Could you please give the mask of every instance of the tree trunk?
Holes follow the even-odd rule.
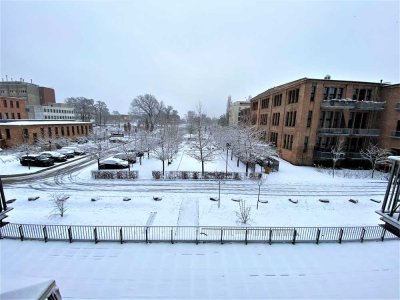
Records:
[[[233,160],[233,151],[231,149],[231,160]]]
[[[249,164],[250,163],[246,162],[246,176],[248,176],[248,172]]]
[[[239,157],[237,160],[237,167],[239,167]]]
[[[204,161],[202,161],[202,174],[204,177]]]
[[[372,178],[374,178],[375,164],[373,164],[372,167]]]
[[[335,175],[335,166],[336,164],[334,160],[333,165],[333,179]]]
[[[162,173],[164,177],[165,164],[165,162],[163,159],[162,162],[162,166],[163,164]]]

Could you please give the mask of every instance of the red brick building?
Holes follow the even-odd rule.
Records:
[[[21,98],[11,97],[0,97],[0,120],[15,119],[27,119],[28,115],[26,110],[26,106],[27,100]]]
[[[92,131],[92,123],[88,122],[49,121],[13,121],[8,122],[0,123],[0,147],[4,148],[17,146],[23,144],[35,144],[39,139],[45,141],[63,137],[73,140],[77,138],[89,135]]]

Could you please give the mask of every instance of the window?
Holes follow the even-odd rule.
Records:
[[[41,139],[42,138],[43,140],[45,136],[45,132],[44,128],[40,128]]]
[[[273,113],[272,118],[272,125],[275,126],[279,126],[280,113]]]
[[[261,104],[261,109],[264,109],[269,107],[269,98],[264,98],[266,99],[262,99]]]
[[[308,111],[307,122],[307,128],[311,127],[312,119],[312,113],[313,113],[312,111]]]
[[[6,119],[9,119],[9,114],[7,113],[5,113]]]
[[[66,127],[67,131],[67,136],[70,136],[70,128],[68,127]]]
[[[71,126],[72,131],[72,135],[75,135],[75,130],[74,126]]]
[[[15,119],[15,113],[11,113],[12,119]]]
[[[364,101],[371,101],[372,99],[372,89],[354,89],[353,94],[353,100]]]
[[[288,94],[288,104],[295,103],[299,102],[298,101],[299,95],[299,89],[293,89],[295,90],[290,90]]]
[[[7,108],[7,100],[3,100],[3,107],[6,108]]]
[[[65,134],[64,127],[61,127],[61,135],[64,136],[65,136]]]
[[[315,98],[316,89],[316,85],[312,85],[311,90],[310,101],[313,102]]]
[[[23,140],[25,143],[29,141],[29,134],[28,129],[24,128],[23,131]]]
[[[337,91],[337,99],[342,99],[343,97],[343,88],[338,88]]]
[[[55,127],[55,135],[58,136],[59,134],[58,127]]]
[[[37,133],[33,133],[33,141],[35,145],[38,141]]]
[[[50,127],[48,127],[48,137],[51,138],[52,138],[52,128]]]
[[[303,153],[306,153],[308,148],[308,144],[309,138],[308,136],[305,136],[304,142]]]
[[[20,113],[17,113],[18,120],[19,119],[21,119],[21,117]]]
[[[271,132],[270,137],[270,142],[276,145],[277,145],[278,135],[279,134],[275,132]]]
[[[267,125],[268,114],[261,114],[260,119],[260,125]]]
[[[292,112],[287,112],[286,115],[285,126],[292,127],[294,127],[296,122],[296,116],[297,112],[295,111],[290,111]]]
[[[2,113],[0,111],[0,119],[4,118],[2,117]]]
[[[5,129],[6,133],[6,139],[11,139],[10,129]]]
[[[282,102],[282,94],[277,94],[279,95],[275,95],[273,99],[273,105],[274,107],[279,106],[281,106]]]
[[[75,126],[77,127],[77,133],[79,136],[80,133],[79,126]]]
[[[252,110],[258,110],[258,101],[254,101],[252,104]]]
[[[292,150],[293,140],[293,135],[286,135],[285,133],[284,138],[284,143],[283,148],[288,150]]]
[[[10,108],[14,108],[14,104],[12,100],[10,100]]]

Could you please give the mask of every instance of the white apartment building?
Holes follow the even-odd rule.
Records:
[[[239,112],[244,109],[250,107],[250,102],[246,101],[236,101],[231,104],[229,108],[229,126],[236,126],[238,125],[239,117]]]
[[[75,110],[71,107],[64,103],[55,103],[48,105],[43,106],[33,105],[27,105],[26,107],[28,114],[28,119],[45,120],[76,120],[75,114]]]

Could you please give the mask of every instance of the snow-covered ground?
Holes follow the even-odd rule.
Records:
[[[81,243],[51,242],[47,243],[30,241],[1,240],[0,244],[1,272],[0,291],[8,291],[22,286],[55,279],[61,291],[63,299],[260,299],[386,299],[399,299],[400,266],[399,241],[334,244],[300,244],[296,245],[278,244],[270,245],[216,244],[153,244]]]
[[[97,169],[95,162],[78,171],[61,173],[51,178],[6,185],[6,195],[8,199],[13,198],[18,200],[11,205],[15,209],[9,213],[9,221],[17,223],[96,225],[145,225],[152,214],[156,212],[152,225],[213,225],[227,226],[238,225],[236,213],[239,204],[231,199],[244,199],[252,208],[250,226],[342,226],[375,225],[380,221],[375,211],[382,205],[369,199],[382,200],[386,189],[386,180],[372,180],[368,178],[354,179],[339,177],[332,178],[329,174],[319,172],[316,168],[294,166],[282,160],[280,164],[280,171],[267,175],[261,190],[261,200],[269,202],[260,204],[256,210],[258,185],[255,181],[249,180],[223,182],[221,186],[221,206],[216,202],[208,200],[212,197],[218,197],[218,181],[152,180],[151,170],[161,170],[162,166],[161,162],[152,158],[148,159],[146,153],[141,166],[138,161],[132,168],[139,171],[139,179],[133,181],[123,180],[95,180],[91,178],[91,170]],[[166,171],[201,171],[201,164],[187,155],[187,146],[183,145],[170,166],[166,165]],[[52,205],[49,200],[50,194],[55,192],[65,193],[71,196],[67,204],[68,210],[63,218],[52,214]],[[226,154],[222,153],[214,162],[205,164],[206,171],[225,171]],[[238,168],[235,159],[228,158],[228,171],[245,172],[245,167],[241,162]],[[27,201],[28,196],[40,196],[38,201]],[[318,199],[329,199],[331,203],[320,203]],[[297,204],[289,203],[288,198],[299,200]],[[153,201],[153,196],[162,197],[162,201]],[[359,200],[357,204],[349,202],[350,198]],[[126,196],[133,199],[127,202],[121,200]],[[95,202],[89,201],[94,197],[100,198]]]

